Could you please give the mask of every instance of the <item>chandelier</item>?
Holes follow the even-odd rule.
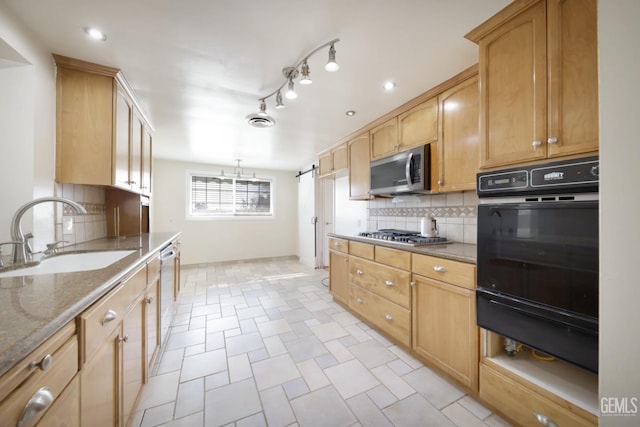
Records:
[[[275,125],[275,120],[266,113],[267,106],[266,101],[275,95],[275,109],[285,109],[282,92],[285,87],[284,97],[291,100],[297,98],[294,85],[294,80],[300,76],[299,84],[304,85],[308,85],[312,83],[308,59],[314,54],[324,48],[329,47],[328,56],[328,61],[324,69],[329,72],[334,72],[338,70],[339,66],[335,60],[336,52],[334,45],[341,40],[336,38],[316,48],[302,58],[296,65],[283,68],[282,72],[284,77],[284,81],[277,89],[265,96],[258,99],[259,103],[259,112],[246,116],[246,120],[250,125],[261,128],[270,127]]]

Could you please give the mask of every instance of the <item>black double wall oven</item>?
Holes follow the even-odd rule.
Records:
[[[594,372],[598,371],[598,211],[598,158],[591,157],[583,159],[478,174],[477,190],[481,201],[478,208],[477,305],[477,325],[512,340]]]

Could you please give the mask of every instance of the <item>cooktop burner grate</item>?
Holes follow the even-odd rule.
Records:
[[[421,236],[419,232],[407,230],[389,229],[379,229],[381,230],[369,232],[361,232],[357,235],[360,237],[378,240],[382,240],[400,244],[404,244],[414,246],[420,246],[432,244],[437,244],[448,243],[446,237],[431,237]]]

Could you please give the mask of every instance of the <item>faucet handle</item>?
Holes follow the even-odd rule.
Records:
[[[64,243],[70,243],[67,241],[55,241],[57,242],[45,244],[47,248],[44,253],[45,255],[49,255],[57,253],[58,245]]]

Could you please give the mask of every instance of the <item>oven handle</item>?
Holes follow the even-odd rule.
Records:
[[[409,154],[406,161],[405,170],[406,179],[407,183],[410,187],[413,183],[411,177],[411,169],[413,156],[414,154],[413,153],[409,153]]]
[[[589,331],[588,329],[556,319],[549,319],[549,318],[536,313],[532,311],[521,308],[504,303],[493,299],[489,299],[490,303],[496,305],[509,309],[516,311],[524,315],[537,318],[548,322],[551,321],[555,323],[561,324],[567,327],[581,330],[588,333],[593,333],[593,331]]]

